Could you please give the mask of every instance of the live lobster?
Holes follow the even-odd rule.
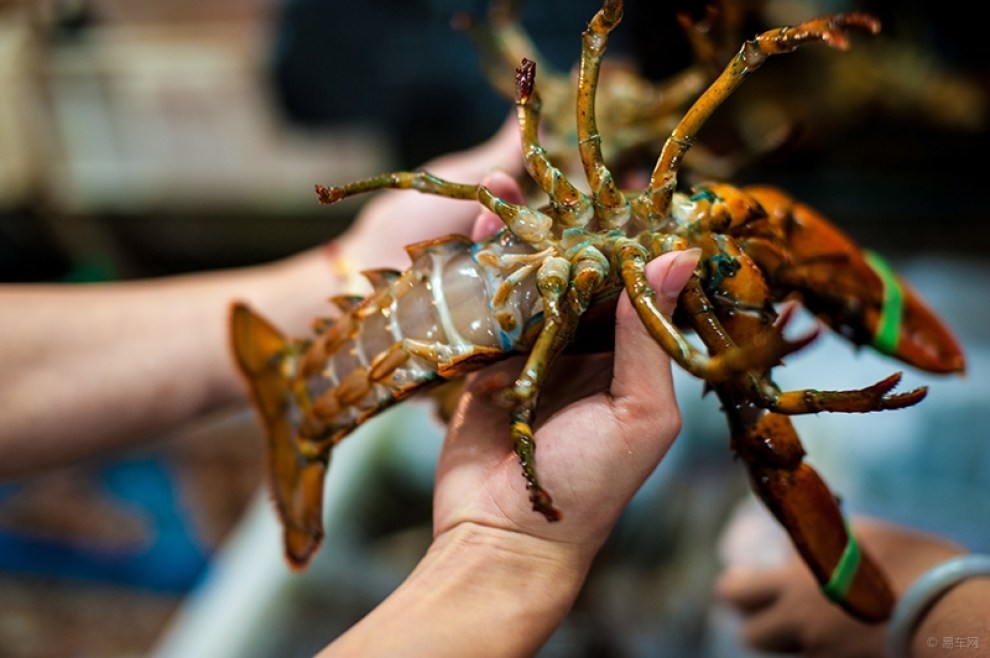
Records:
[[[815,336],[783,337],[792,304],[779,314],[776,304],[794,299],[854,344],[867,345],[933,374],[963,372],[964,358],[956,339],[920,298],[876,253],[865,251],[821,215],[774,188],[707,183],[686,191],[677,190],[678,169],[702,125],[743,80],[768,58],[816,41],[845,50],[850,29],[878,33],[879,21],[863,13],[838,14],[764,32],[746,42],[713,83],[697,98],[666,140],[645,191],[622,193],[603,159],[595,112],[595,95],[608,36],[622,19],[622,0],[605,0],[583,35],[577,97],[579,153],[590,193],[583,192],[556,168],[537,138],[540,104],[534,63],[524,59],[516,74],[516,103],[527,172],[549,201],[540,209],[505,202],[483,187],[442,180],[424,171],[391,173],[336,187],[315,186],[323,204],[382,188],[398,188],[478,202],[502,218],[506,228],[481,243],[454,235],[407,247],[413,265],[403,273],[381,270],[366,273],[376,289],[366,299],[336,299],[345,312],[332,323],[321,323],[312,339],[291,340],[240,301],[232,305],[231,330],[233,349],[266,430],[275,503],[283,523],[286,554],[291,566],[303,568],[323,539],[322,486],[333,447],[359,425],[387,407],[430,386],[517,353],[528,355],[522,373],[506,393],[512,403],[508,423],[534,510],[553,522],[561,517],[538,477],[532,429],[539,393],[556,357],[569,347],[592,317],[607,317],[624,288],[646,328],[675,362],[702,380],[718,395],[729,423],[732,447],[749,469],[753,488],[787,531],[827,596],[859,619],[878,623],[889,616],[895,598],[881,568],[856,544],[834,495],[813,468],[803,462],[804,450],[788,416],[821,412],[865,412],[910,407],[925,398],[927,388],[894,393],[900,372],[863,389],[843,391],[780,391],[771,378],[772,368]],[[699,247],[703,258],[680,298],[673,320],[660,313],[644,273],[645,263],[664,252]],[[708,349],[706,355],[686,337],[693,330]]]

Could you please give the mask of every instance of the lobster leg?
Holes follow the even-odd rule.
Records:
[[[746,42],[715,81],[690,108],[675,128],[663,147],[644,197],[655,218],[666,217],[676,185],[677,172],[686,153],[693,144],[697,133],[718,107],[726,100],[748,75],[760,67],[769,56],[790,52],[805,44],[820,41],[838,49],[845,49],[848,44],[846,28],[856,28],[875,33],[879,30],[879,23],[872,17],[857,12],[809,20],[793,27],[769,30]]]
[[[556,210],[555,216],[558,222],[567,226],[584,226],[590,221],[593,210],[590,200],[568,180],[558,168],[551,164],[545,151],[539,143],[537,134],[540,105],[540,99],[534,87],[536,67],[535,62],[523,58],[522,64],[516,70],[516,104],[526,168],[531,178],[550,198],[551,207]]]
[[[671,358],[693,375],[710,382],[726,381],[753,369],[763,369],[775,364],[786,354],[799,350],[815,338],[815,334],[810,334],[793,341],[786,340],[779,329],[771,328],[759,334],[749,343],[742,347],[735,346],[711,357],[699,351],[659,309],[653,292],[646,279],[645,266],[649,258],[648,252],[634,240],[619,241],[618,254],[622,279],[633,305],[648,331]]]
[[[595,113],[595,100],[602,57],[606,49],[610,32],[618,25],[622,17],[622,0],[605,0],[602,7],[592,19],[582,37],[582,50],[577,95],[577,124],[579,155],[596,202],[596,213],[611,227],[621,226],[630,216],[629,203],[619,189],[604,162]]]
[[[761,408],[788,415],[809,414],[823,412],[835,412],[854,413],[903,408],[920,402],[926,394],[927,390],[924,386],[909,392],[887,395],[900,381],[902,373],[896,373],[866,388],[840,391],[825,391],[810,389],[782,392],[767,377],[753,371],[745,374],[748,389],[755,404]],[[686,286],[693,296],[693,321],[705,323],[705,343],[715,351],[724,353],[738,348],[718,320],[716,312],[697,277],[693,277]],[[782,315],[785,322],[788,315]]]
[[[406,172],[384,174],[341,186],[329,187],[317,184],[316,191],[321,203],[330,205],[352,196],[382,189],[414,189],[420,192],[453,199],[476,200],[500,218],[517,237],[539,249],[547,248],[550,244],[548,237],[553,220],[551,216],[523,205],[509,203],[495,196],[486,186],[456,183],[439,178],[424,171]]]
[[[511,412],[511,434],[515,451],[520,461],[534,511],[541,513],[551,522],[560,520],[563,514],[553,506],[551,497],[540,484],[535,463],[535,445],[532,426],[540,388],[553,361],[563,349],[567,342],[567,337],[573,330],[571,325],[576,323],[561,322],[550,319],[545,324],[532,350],[528,356],[522,371],[509,393],[513,401],[513,408]]]
[[[454,27],[467,33],[475,42],[480,50],[482,66],[489,81],[504,97],[511,98],[514,91],[502,73],[517,65],[521,59],[526,58],[542,61],[543,57],[525,30],[521,28],[519,20],[520,7],[518,2],[507,2],[503,0],[493,0],[489,5],[487,19],[479,20],[464,13],[457,14],[453,23]],[[549,71],[549,78],[553,84],[554,91],[565,94],[570,85],[570,81],[567,75],[556,71]]]
[[[893,607],[893,595],[885,578],[873,560],[859,548],[847,525],[836,500],[817,472],[803,461],[804,450],[789,417],[759,408],[749,402],[746,384],[738,380],[714,384],[730,424],[733,448],[747,465],[754,490],[789,534],[796,548],[813,573],[826,596],[860,619],[873,622],[885,620]],[[694,278],[682,294],[680,302],[699,335],[715,354],[733,347],[731,335],[720,324],[699,282]]]
[[[555,258],[538,274],[538,286],[547,312],[544,324],[518,378],[508,393],[513,403],[511,415],[511,432],[515,450],[520,459],[534,511],[540,512],[551,522],[562,519],[562,514],[553,505],[551,497],[540,484],[535,465],[535,445],[532,426],[539,393],[552,364],[572,339],[581,316],[586,311],[592,295],[608,275],[608,261],[593,247],[577,254],[575,263],[569,272],[563,265],[567,259]]]
[[[891,390],[900,382],[902,374],[897,372],[871,386],[861,389],[846,391],[829,391],[807,390],[790,391],[778,393],[766,407],[776,412],[790,415],[816,413],[824,411],[831,412],[857,413],[904,408],[919,403],[925,396],[928,388],[922,387],[907,392],[890,394]]]

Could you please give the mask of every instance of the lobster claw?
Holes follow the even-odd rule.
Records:
[[[880,305],[870,305],[865,309],[864,320],[866,330],[873,338],[870,344],[879,351],[897,358],[913,366],[934,373],[961,373],[965,371],[965,361],[960,344],[944,323],[927,305],[908,283],[898,276],[880,256],[870,250],[862,253],[866,265],[879,280],[883,291],[883,297]],[[863,265],[855,264],[854,268],[861,270]]]
[[[866,345],[925,371],[943,374],[964,372],[965,360],[958,341],[942,320],[933,312],[919,294],[876,253],[861,249],[853,240],[820,214],[772,187],[750,187],[745,190],[760,202],[766,212],[769,241],[748,251],[770,275],[773,285],[784,291],[796,293],[806,307],[832,328],[855,344]],[[759,242],[768,237],[765,233],[755,240]]]

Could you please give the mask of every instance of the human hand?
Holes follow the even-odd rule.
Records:
[[[522,361],[516,357],[468,376],[439,458],[434,493],[434,543],[409,577],[381,604],[326,649],[320,656],[343,655],[381,656],[402,655],[517,657],[534,655],[561,622],[582,587],[590,564],[626,505],[668,450],[681,426],[668,358],[646,331],[624,292],[616,310],[615,354],[565,357],[555,364],[541,397],[535,426],[536,464],[542,482],[565,517],[553,524],[533,510],[510,435],[509,413],[493,399],[495,387],[505,387],[518,376]],[[678,294],[697,264],[697,251],[665,255],[648,264],[646,272],[662,311],[672,313]],[[496,195],[509,202],[520,202],[520,187],[505,174],[492,174],[481,181]],[[470,234],[476,241],[502,226],[495,216],[483,211]]]
[[[565,517],[555,524],[533,511],[510,436],[509,413],[493,399],[492,392],[515,381],[523,361],[518,357],[469,376],[440,455],[434,501],[434,533],[438,536],[466,523],[566,547],[588,561],[600,547],[630,499],[661,460],[680,429],[680,417],[673,390],[669,358],[644,329],[625,292],[617,306],[615,353],[563,357],[555,364],[541,395],[535,430],[536,466],[542,482]],[[647,274],[663,312],[671,314],[679,292],[697,264],[697,252],[664,255],[648,265]],[[509,201],[518,201],[518,190],[502,178],[494,175],[485,181],[496,194]],[[498,226],[497,219],[484,212],[472,236],[477,239]]]
[[[468,235],[479,210],[479,204],[427,194],[418,194],[405,190],[382,190],[365,205],[350,228],[334,242],[354,271],[374,267],[390,267],[401,270],[408,266],[408,258],[404,250],[406,245],[451,234]],[[444,155],[426,163],[420,168],[438,177],[459,183],[475,184],[496,169],[514,177],[523,171],[523,161],[518,124],[513,114],[488,141],[466,151]]]
[[[267,316],[290,335],[309,333],[313,317],[324,317],[327,312],[327,299],[341,295],[363,295],[371,292],[371,283],[359,274],[365,270],[388,268],[403,271],[411,265],[404,247],[412,244],[456,233],[468,234],[480,207],[479,203],[412,191],[383,189],[373,194],[359,211],[350,227],[334,240],[273,263],[261,274],[263,285],[269,292],[262,301],[258,286],[239,294],[241,298],[265,310]],[[465,151],[442,155],[419,168],[451,182],[474,184],[493,171],[500,171],[507,179],[517,175],[524,169],[518,127],[515,116],[510,116],[489,140]]]
[[[717,595],[742,615],[741,640],[748,646],[762,651],[796,653],[806,657],[849,658],[878,658],[884,656],[886,625],[870,625],[857,621],[825,598],[807,567],[791,549],[784,562],[774,567],[730,566],[721,574],[716,587]],[[896,594],[901,595],[918,576],[936,564],[965,551],[960,547],[940,538],[875,520],[860,520],[852,525],[861,544],[886,571]]]

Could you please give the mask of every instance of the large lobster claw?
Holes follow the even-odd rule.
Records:
[[[965,358],[955,336],[909,284],[893,271],[878,254],[860,248],[853,240],[820,214],[773,187],[747,187],[746,192],[760,202],[767,214],[771,236],[768,242],[753,248],[750,253],[770,276],[773,285],[785,291],[797,294],[808,309],[855,344],[867,345],[917,368],[934,373],[955,373],[965,371]],[[774,242],[780,244],[780,250],[772,246]]]

